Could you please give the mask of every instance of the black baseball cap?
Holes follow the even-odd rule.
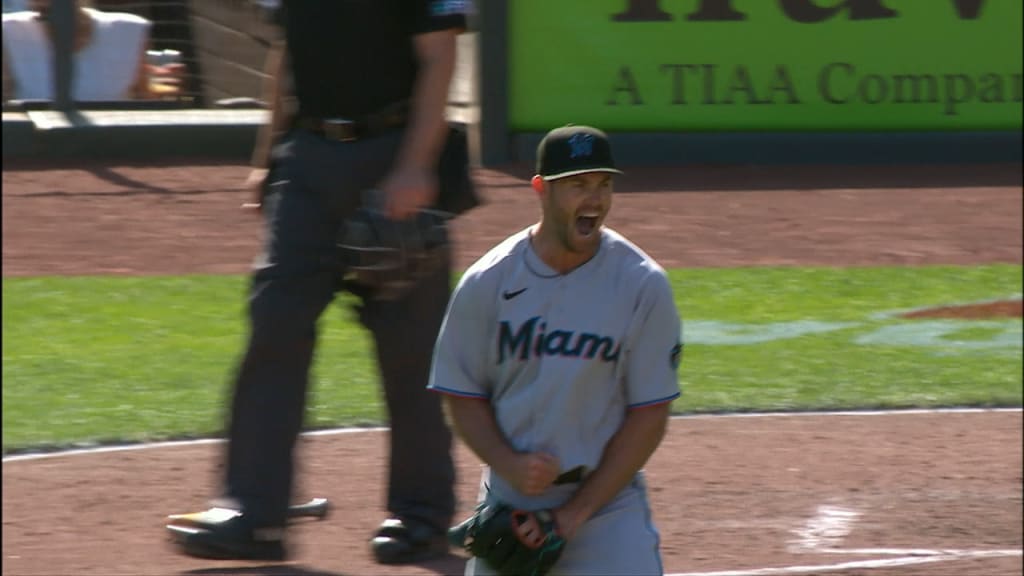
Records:
[[[615,168],[608,136],[601,130],[588,126],[570,124],[550,131],[538,144],[536,169],[539,176],[548,181],[591,172],[600,172],[623,174],[623,172]]]

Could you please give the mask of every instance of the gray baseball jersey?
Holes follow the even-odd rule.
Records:
[[[545,451],[557,457],[566,471],[581,465],[590,470],[598,465],[607,442],[620,427],[628,409],[670,402],[681,394],[676,373],[681,353],[681,323],[666,274],[656,262],[620,234],[605,227],[597,254],[589,261],[566,275],[555,272],[540,259],[530,245],[530,229],[522,230],[495,247],[468,269],[453,293],[437,343],[429,388],[442,393],[490,400],[500,429],[515,450],[522,451]],[[517,507],[547,507],[560,505],[572,493],[557,486],[540,497],[526,498],[493,473],[488,480],[490,494]]]
[[[554,272],[529,245],[529,229],[514,235],[485,254],[468,269],[453,294],[436,345],[429,387],[440,393],[490,401],[502,432],[514,449],[521,451],[545,451],[558,457],[564,471],[582,465],[591,470],[598,465],[607,442],[623,423],[628,409],[670,402],[680,396],[676,372],[682,354],[681,325],[667,276],[657,263],[624,237],[604,227],[597,255],[565,276]],[[643,473],[601,509],[569,541],[551,576],[570,574],[663,574],[658,534],[652,521]],[[555,507],[565,502],[579,485],[555,485],[540,496],[525,496],[487,468],[481,480],[480,500],[499,500],[524,509]],[[485,576],[493,572],[474,558],[466,566],[466,575]]]

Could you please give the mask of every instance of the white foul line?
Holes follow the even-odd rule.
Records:
[[[924,557],[937,556],[961,556],[980,553],[997,553],[1001,555],[1021,555],[1021,551],[1005,550],[996,550],[986,551],[959,549],[931,549],[909,548],[861,548],[849,549],[824,548],[815,550],[815,553],[833,555],[887,555]]]
[[[910,556],[898,558],[856,561],[826,565],[798,566],[705,572],[692,572],[665,574],[665,576],[784,576],[806,574],[816,574],[853,569],[865,569],[884,568],[969,559],[1013,557],[1022,555],[1022,550],[1000,550],[959,551],[955,553],[930,556]]]
[[[1017,407],[1009,408],[955,408],[921,409],[826,411],[730,413],[716,414],[690,414],[673,416],[672,420],[723,418],[759,418],[782,417],[849,416],[923,415],[928,414],[1021,412],[1023,408]],[[223,438],[207,438],[193,440],[171,441],[105,446],[38,453],[18,454],[2,457],[4,463],[67,456],[96,454],[101,453],[188,446],[194,446],[224,442]],[[360,428],[346,427],[303,432],[302,436],[320,436],[387,431],[388,427],[364,427]]]

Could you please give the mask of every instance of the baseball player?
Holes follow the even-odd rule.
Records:
[[[676,372],[681,355],[681,323],[666,274],[658,264],[625,237],[602,225],[611,207],[615,168],[607,135],[595,128],[571,125],[550,131],[537,148],[537,174],[531,182],[542,206],[542,220],[502,241],[467,270],[452,296],[436,346],[429,388],[442,394],[456,433],[488,466],[482,482],[481,505],[499,501],[519,510],[550,510],[558,536],[566,542],[551,574],[661,574],[659,535],[653,523],[642,468],[664,437],[671,402],[680,395]],[[474,557],[467,566],[466,575],[497,573],[489,558]],[[516,534],[524,541],[544,538],[535,522]]]

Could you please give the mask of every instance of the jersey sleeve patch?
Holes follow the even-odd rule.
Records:
[[[669,361],[671,366],[673,370],[677,370],[679,368],[683,354],[683,347],[682,342],[678,343],[671,349]]]

